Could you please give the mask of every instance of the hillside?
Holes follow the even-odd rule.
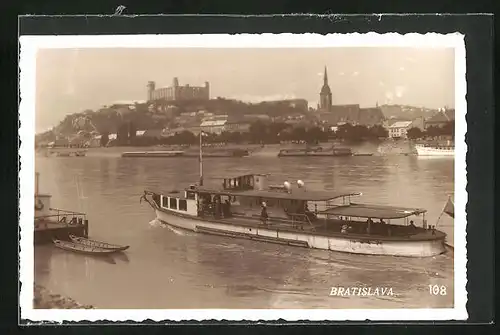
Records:
[[[432,109],[421,107],[417,107],[405,105],[381,105],[380,108],[386,119],[390,119],[392,118],[400,120],[406,120],[410,121],[421,117],[428,118],[434,115],[437,111],[436,109]]]
[[[227,115],[235,119],[250,114],[264,114],[274,117],[307,113],[307,101],[301,100],[274,102],[264,102],[253,104],[240,101],[221,98],[204,101],[155,102],[129,105],[115,105],[107,106],[95,111],[90,110],[66,116],[53,130],[36,136],[36,142],[47,142],[54,141],[56,136],[69,137],[84,133],[117,133],[120,126],[126,123],[133,122],[137,129],[162,129],[166,127],[175,127],[175,118],[184,113],[197,112],[201,110],[216,115]]]

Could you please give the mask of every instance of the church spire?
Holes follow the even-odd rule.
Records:
[[[332,101],[332,94],[330,88],[328,84],[327,68],[325,65],[324,72],[324,83],[320,92],[320,109],[327,111],[331,111]]]

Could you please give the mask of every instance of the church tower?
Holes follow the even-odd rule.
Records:
[[[331,110],[332,102],[332,95],[328,82],[327,69],[325,65],[324,76],[324,83],[321,89],[320,94],[320,109],[324,111],[329,111]]]

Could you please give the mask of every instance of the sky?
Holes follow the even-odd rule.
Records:
[[[310,107],[316,107],[323,82],[324,67],[327,66],[329,83],[332,93],[333,104],[359,104],[363,107],[372,107],[378,103],[405,104],[433,108],[454,107],[454,50],[450,48],[360,48],[334,47],[328,48],[222,49],[192,48],[130,49],[124,48],[102,49],[40,49],[37,55],[36,82],[36,132],[45,131],[58,124],[66,115],[81,112],[87,109],[95,110],[118,101],[146,100],[147,81],[156,81],[156,88],[170,86],[174,77],[178,77],[180,85],[203,86],[205,81],[210,81],[211,98],[222,97],[252,102],[293,98],[307,99]]]

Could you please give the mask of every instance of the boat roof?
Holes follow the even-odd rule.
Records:
[[[162,191],[154,189],[148,189],[145,191],[152,193],[160,195],[162,195],[165,197],[174,197],[183,200],[187,199],[185,195],[184,189],[178,190],[178,189],[166,191]],[[189,190],[192,191],[196,191],[194,190]]]
[[[176,150],[164,151],[163,149],[162,151],[158,150],[154,150],[150,151],[129,151],[121,153],[123,154],[179,154],[184,153],[184,151]]]
[[[334,207],[321,212],[323,214],[351,217],[367,218],[378,219],[397,219],[425,213],[426,209],[414,208],[409,208],[368,204],[358,204],[352,203],[349,205]]]
[[[198,188],[190,191],[195,191],[199,193],[206,193],[231,196],[237,196],[259,198],[290,200],[315,201],[325,201],[335,199],[346,196],[355,196],[360,195],[360,193],[354,192],[347,192],[315,191],[309,191],[294,189],[289,193],[285,192],[266,190],[219,190],[207,188]]]
[[[248,173],[243,172],[239,173],[229,173],[223,176],[212,176],[208,178],[211,179],[219,179],[217,180],[232,179],[241,177],[256,176],[261,176],[265,177],[270,176],[270,173],[258,172],[260,173]]]

